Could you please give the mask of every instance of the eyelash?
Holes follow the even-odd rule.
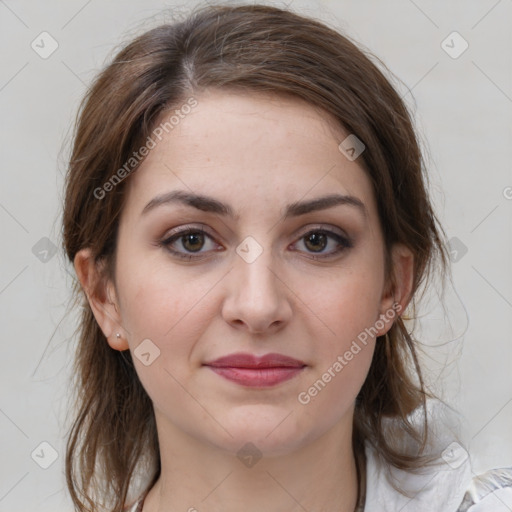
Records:
[[[159,242],[160,245],[176,257],[189,261],[202,259],[206,256],[196,256],[193,254],[201,254],[200,252],[196,253],[189,253],[185,254],[175,250],[170,247],[174,242],[184,238],[186,235],[199,233],[213,240],[213,237],[209,235],[206,231],[201,228],[193,227],[188,227],[176,232]],[[335,240],[339,245],[336,250],[326,255],[319,256],[312,252],[310,258],[316,260],[331,258],[336,255],[345,250],[353,247],[353,243],[350,239],[330,230],[322,228],[316,228],[304,233],[298,240],[302,240],[313,233],[317,234],[319,233],[325,235],[330,238]]]

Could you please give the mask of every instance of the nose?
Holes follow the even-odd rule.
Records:
[[[225,299],[222,306],[222,315],[226,322],[238,329],[243,329],[252,334],[269,334],[281,329],[289,322],[292,312],[290,301],[290,291],[272,258],[270,251],[264,251],[256,260],[249,263],[239,256],[235,256],[234,267],[227,277],[227,290]]]

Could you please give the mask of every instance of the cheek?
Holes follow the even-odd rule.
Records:
[[[377,289],[378,273],[373,276],[366,275],[364,280],[356,273],[345,276],[329,286],[316,305],[326,328],[321,330],[322,334],[315,344],[315,363],[298,393],[297,401],[303,412],[305,420],[310,422],[312,427],[320,416],[326,424],[334,423],[348,410],[359,392],[366,378],[372,359],[376,342],[373,328],[378,317],[380,296]]]
[[[296,396],[298,415],[301,419],[300,423],[303,430],[308,431],[314,436],[335,424],[352,408],[356,398],[366,378],[371,362],[375,343],[372,339],[365,345],[360,344],[360,347],[353,351],[348,351],[351,355],[349,361],[344,352],[338,355],[321,368],[317,368],[318,373],[307,381]]]
[[[166,261],[151,261],[148,257],[137,259],[135,253],[133,258],[124,258],[120,263],[118,269],[118,287],[120,296],[123,325],[128,330],[128,341],[133,352],[144,339],[149,339],[160,347],[162,359],[172,354],[174,360],[188,355],[193,349],[194,341],[200,338],[201,333],[212,317],[214,307],[209,294],[218,279],[206,273],[199,277],[178,267],[171,267]],[[172,360],[168,363],[172,366]]]
[[[340,349],[356,337],[367,328],[374,325],[379,316],[382,291],[382,274],[376,264],[373,269],[369,266],[365,268],[353,268],[340,274],[337,278],[333,278],[317,297],[317,301],[314,307],[318,311],[326,326],[332,335],[330,345]]]
[[[314,373],[325,382],[334,382],[330,387],[344,389],[343,394],[352,394],[348,389],[354,386],[354,390],[363,383],[372,358],[375,341],[375,335],[373,330],[378,314],[377,306],[373,297],[369,294],[365,294],[363,290],[359,289],[359,293],[338,297],[337,306],[333,306],[334,302],[324,309],[325,323],[329,326],[329,330],[323,337],[323,341],[318,357],[318,364]]]
[[[122,301],[122,314],[128,333],[130,349],[139,379],[156,406],[164,409],[169,406],[169,400],[176,406],[183,407],[191,400],[180,384],[189,381],[196,368],[193,360],[194,349],[207,327],[211,323],[214,307],[211,300],[204,300],[215,283],[214,278],[192,279],[186,272],[159,265],[136,265],[123,268],[129,278],[119,285]],[[148,366],[139,354],[150,353]]]
[[[317,297],[315,302],[311,304],[311,310],[315,311],[325,327],[320,330],[319,343],[315,344],[316,364],[314,371],[314,379],[321,380],[317,387],[323,396],[320,402],[332,400],[342,406],[337,396],[351,397],[356,395],[363,383],[372,360],[376,335],[375,329],[379,316],[382,287],[382,272],[377,262],[372,266],[362,265],[363,261],[359,260],[361,267],[355,266],[348,271],[340,272],[337,278],[333,278]],[[311,397],[317,396],[312,388]],[[323,385],[330,390],[323,391]]]

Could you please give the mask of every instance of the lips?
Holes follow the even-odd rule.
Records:
[[[272,353],[261,356],[256,356],[246,353],[237,353],[219,358],[209,363],[204,363],[208,366],[219,367],[258,368],[284,367],[286,368],[295,367],[301,367],[305,366],[305,362],[280,354]]]
[[[217,375],[241,385],[252,387],[266,387],[273,386],[290,379],[299,373],[307,366],[303,361],[280,354],[275,353],[267,354],[263,356],[256,356],[246,353],[237,353],[222,357],[210,362],[205,363],[205,366],[210,367]]]

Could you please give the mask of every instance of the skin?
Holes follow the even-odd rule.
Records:
[[[308,390],[366,328],[371,327],[396,302],[405,310],[411,290],[413,257],[404,246],[395,246],[391,252],[396,284],[393,290],[385,280],[383,237],[371,183],[359,160],[349,161],[337,148],[346,135],[326,113],[296,99],[258,94],[245,95],[209,90],[196,97],[199,105],[157,144],[130,180],[119,229],[114,281],[102,280],[87,248],[76,255],[75,267],[98,322],[113,350],[134,350],[147,338],[159,348],[161,354],[148,367],[134,356],[137,374],[153,402],[160,444],[162,475],[145,500],[144,512],[185,511],[295,511],[353,512],[358,486],[351,440],[354,402],[368,372],[376,341],[374,337],[306,406],[297,401],[299,393]],[[249,388],[224,379],[202,363],[236,352],[259,354],[278,352],[301,360],[308,366],[293,378],[269,388]],[[231,206],[236,215],[235,219],[177,203],[158,206],[141,215],[142,210],[157,195],[177,189],[211,196]],[[350,205],[340,205],[284,220],[282,214],[287,204],[336,193],[354,196],[364,204],[364,210]],[[200,259],[182,260],[161,244],[174,228],[191,226],[204,229],[209,236],[183,245],[183,237],[172,244],[173,249]],[[340,245],[329,236],[325,246],[308,243],[306,234],[322,227],[349,238],[353,245],[333,254]],[[237,246],[249,235],[254,238],[264,251],[250,264],[236,253]],[[263,457],[250,468],[235,455],[248,441],[255,445]],[[389,321],[376,335],[383,335],[393,324]],[[93,285],[101,282],[99,293]]]

